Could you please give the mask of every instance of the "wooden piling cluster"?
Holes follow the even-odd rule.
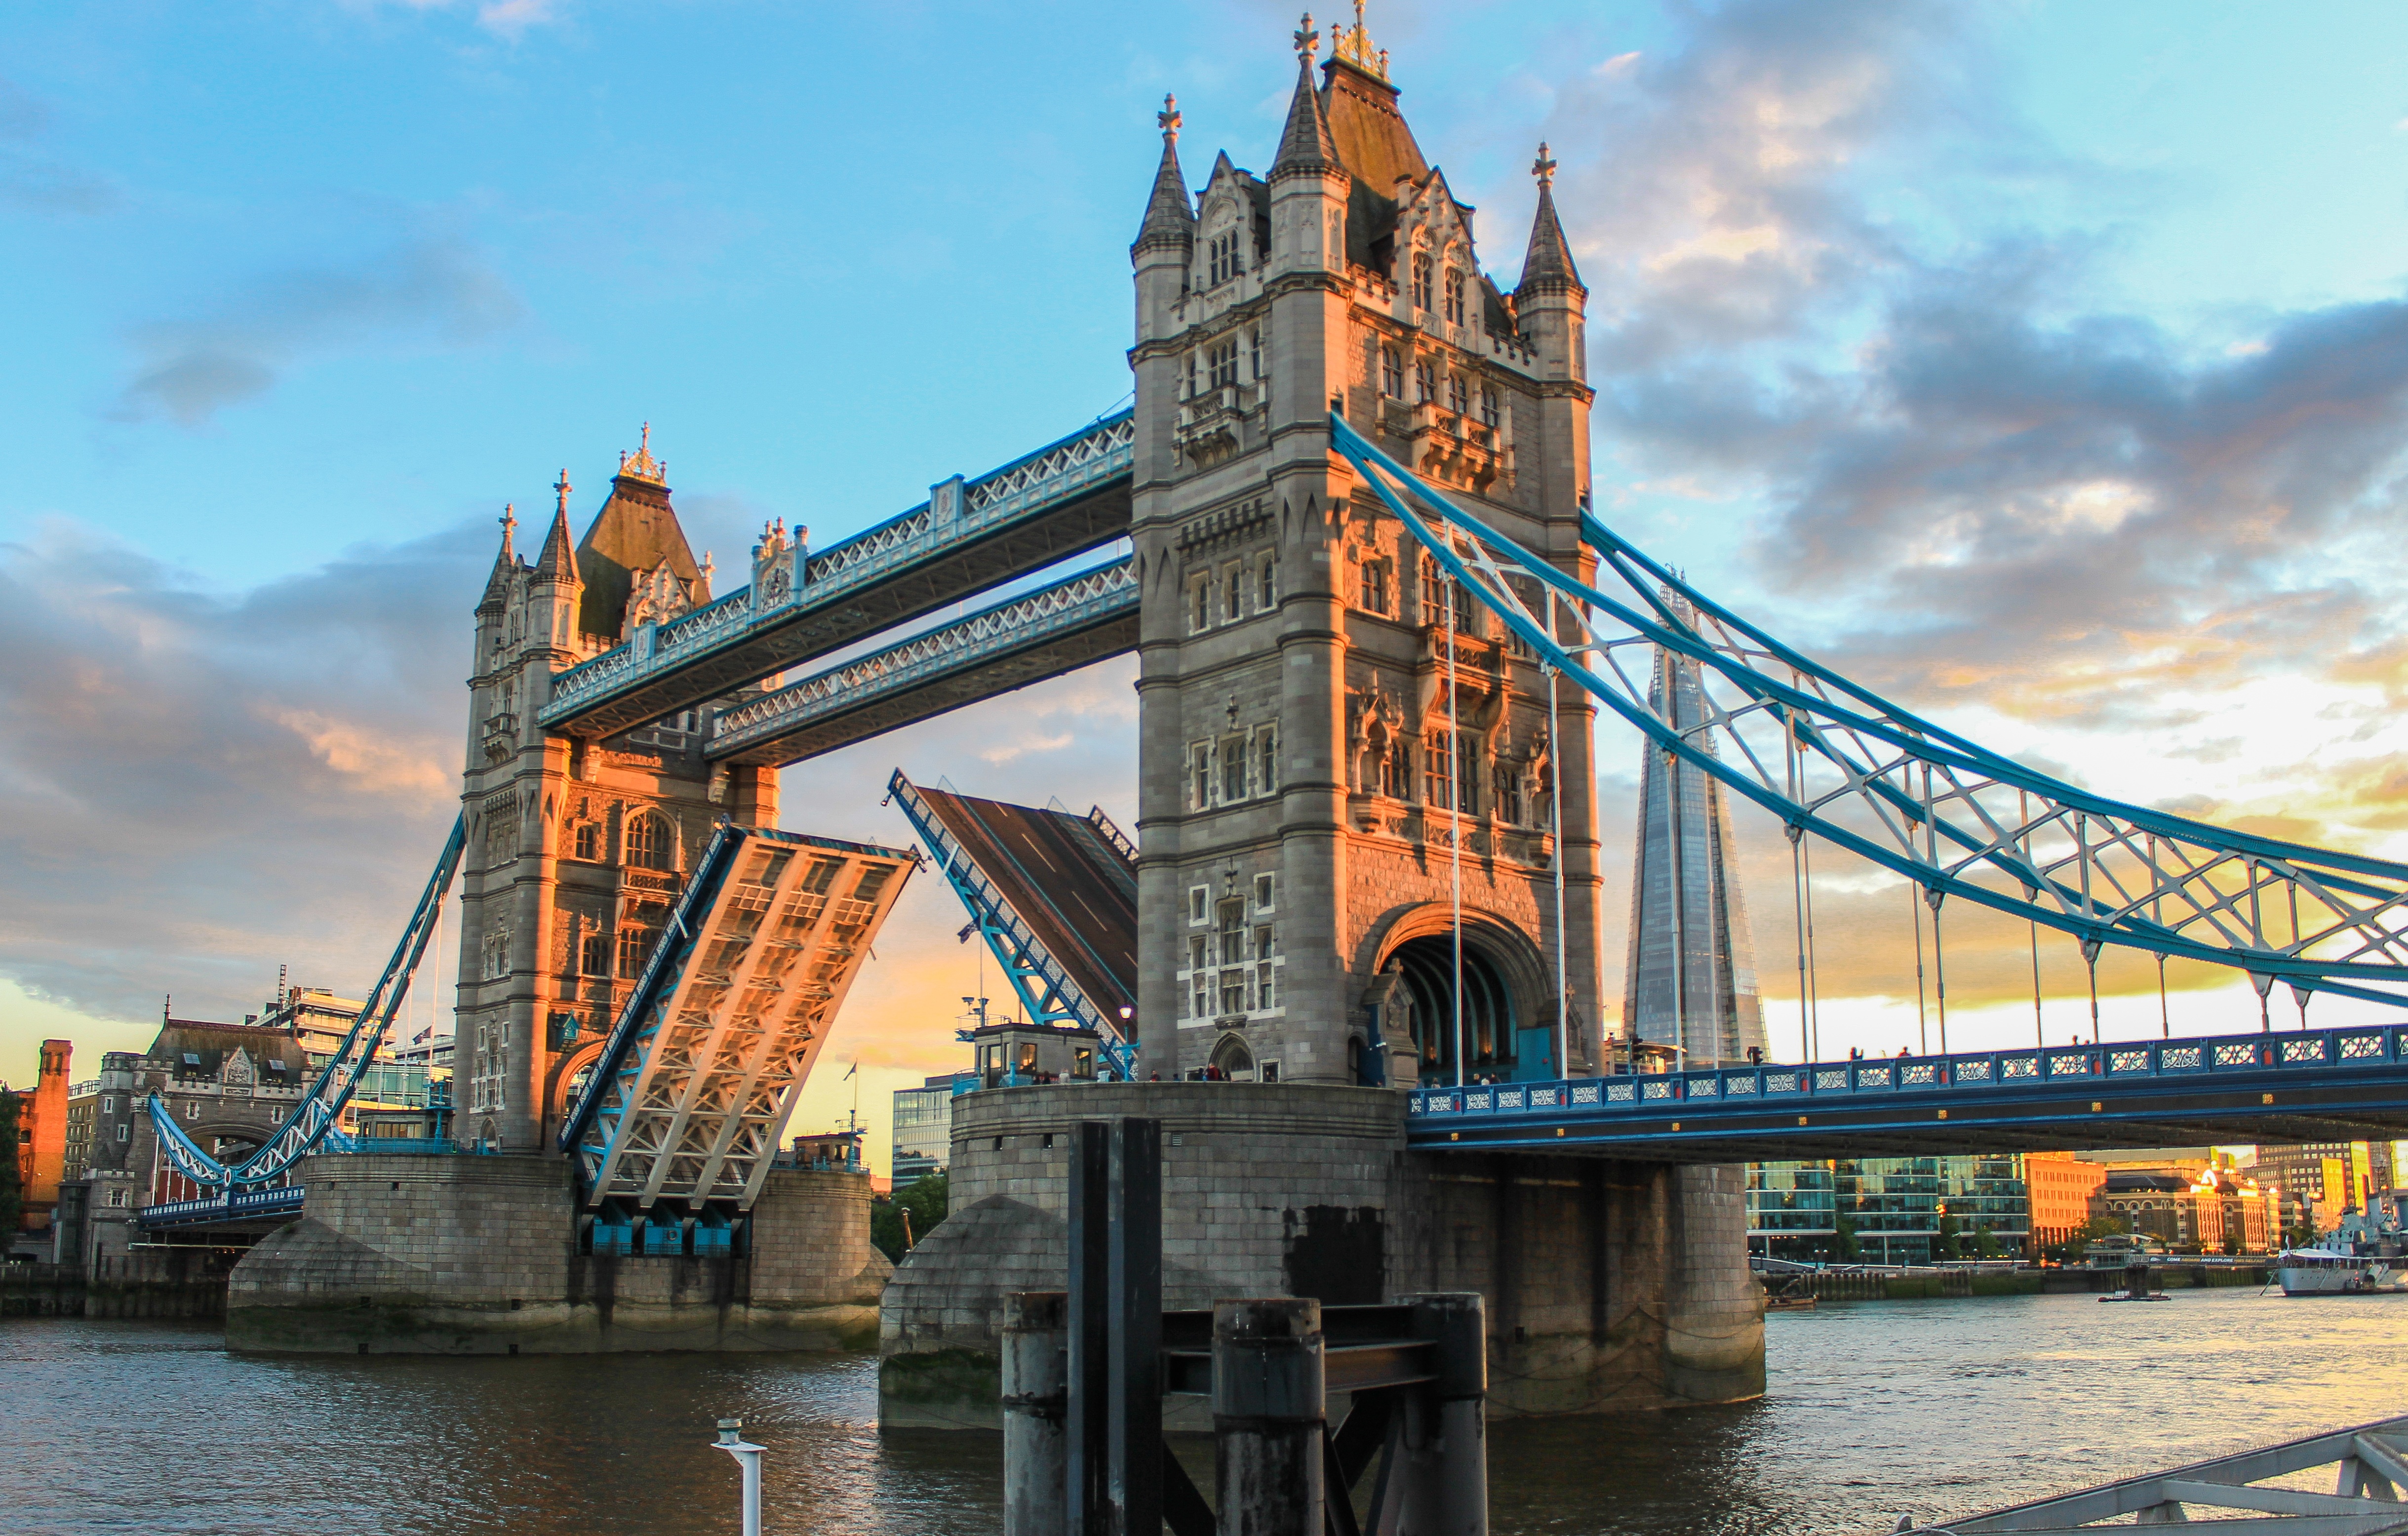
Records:
[[[1484,1421],[1486,1380],[1485,1313],[1479,1294],[1442,1292],[1391,1305],[1332,1307],[1293,1296],[1221,1300],[1210,1313],[1160,1310],[1160,1133],[1158,1121],[1082,1122],[1072,1155],[1069,1292],[1024,1292],[1010,1297],[1002,1342],[1006,1536],[1150,1536],[1167,1524],[1177,1536],[1479,1536],[1487,1531]],[[1209,1505],[1161,1439],[1163,1394],[1208,1395],[1214,1429],[1214,1499]],[[1377,1463],[1369,1510],[1358,1518],[1350,1490]],[[1333,1428],[1326,1407],[1334,1391],[1348,1395],[1345,1421]]]

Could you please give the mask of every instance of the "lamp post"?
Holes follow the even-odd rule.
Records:
[[[717,1421],[719,1436],[713,1446],[726,1452],[737,1460],[741,1470],[742,1536],[760,1536],[761,1470],[760,1459],[764,1447],[741,1439],[741,1418],[724,1418]]]

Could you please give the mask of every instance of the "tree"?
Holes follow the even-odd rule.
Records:
[[[1937,1229],[1937,1244],[1939,1255],[1942,1258],[1954,1259],[1961,1257],[1961,1223],[1956,1215],[1944,1214],[1940,1217]]]
[[[1978,1259],[1996,1259],[2005,1256],[2000,1242],[1986,1223],[1978,1224],[1974,1235],[1974,1254]]]
[[[22,1194],[18,1148],[24,1135],[21,1128],[21,1095],[0,1090],[0,1241],[7,1241],[18,1229],[22,1216]]]
[[[1834,1240],[1837,1259],[1842,1262],[1856,1262],[1860,1254],[1856,1225],[1849,1215],[1842,1214],[1836,1218]]]
[[[948,1179],[943,1173],[929,1173],[891,1198],[872,1202],[871,1237],[874,1245],[893,1262],[900,1262],[906,1253],[945,1219],[949,1204]]]

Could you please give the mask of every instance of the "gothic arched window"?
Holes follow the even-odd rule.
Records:
[[[668,828],[657,815],[640,812],[630,818],[626,827],[624,862],[631,868],[666,871],[671,868],[672,847]]]
[[[1459,325],[1466,323],[1466,278],[1464,272],[1449,267],[1444,278],[1444,303],[1443,317],[1447,323]]]
[[[1436,308],[1434,290],[1434,263],[1430,254],[1423,250],[1412,253],[1411,273],[1412,299],[1414,309],[1427,311]]]

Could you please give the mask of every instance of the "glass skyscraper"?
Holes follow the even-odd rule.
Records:
[[[1734,878],[1729,810],[1721,783],[1694,764],[1671,762],[1652,741],[1643,743],[1624,1016],[1627,1040],[1672,1048],[1681,1066],[1699,1068],[1747,1061],[1749,1050],[1767,1044],[1742,890]],[[1658,647],[1649,697],[1657,713],[1685,732],[1706,719],[1698,663]],[[1710,735],[1688,738],[1710,754],[1715,750]]]

